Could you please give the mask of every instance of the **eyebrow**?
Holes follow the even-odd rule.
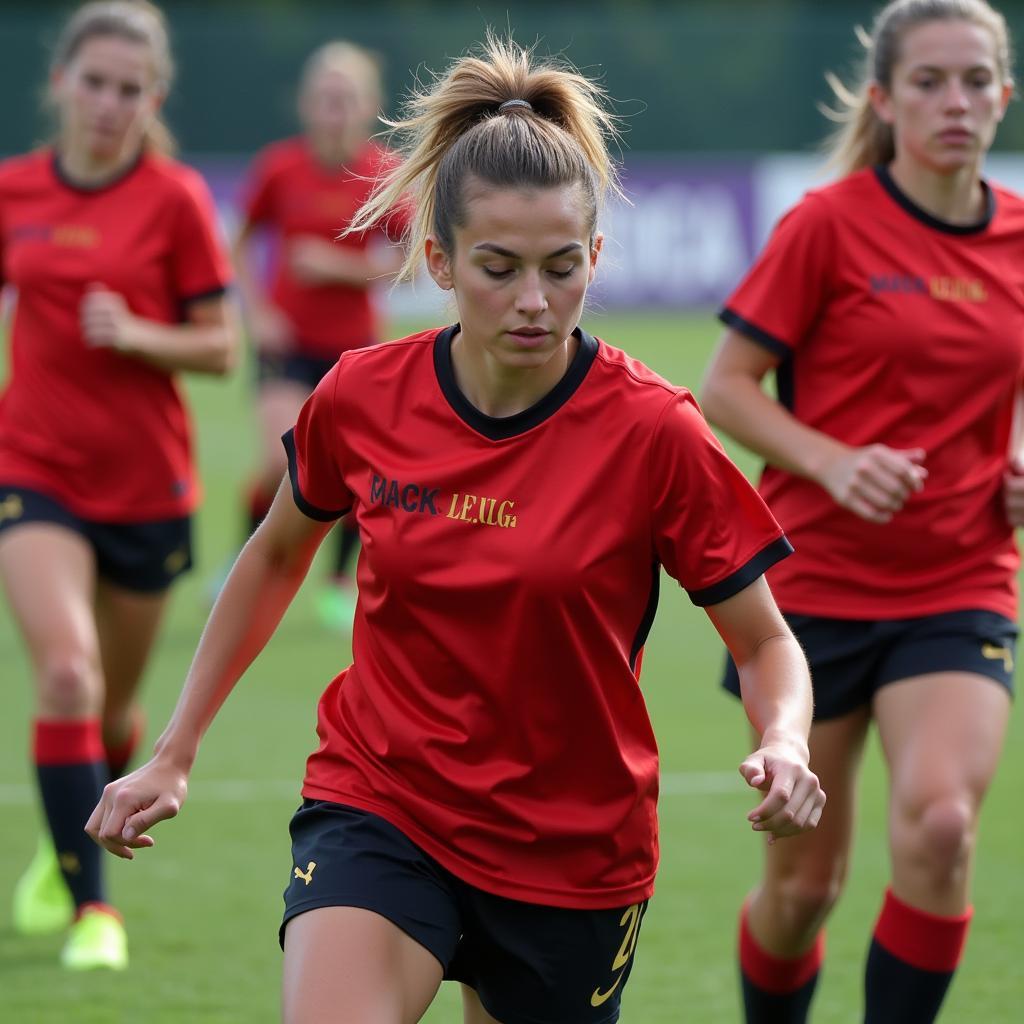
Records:
[[[934,65],[920,64],[914,66],[911,70],[914,72],[924,72],[944,74],[950,69]],[[977,64],[960,70],[964,73],[973,73],[979,71],[995,72],[993,66],[986,64]]]
[[[493,243],[484,242],[474,246],[473,251],[481,250],[492,253],[504,257],[514,259],[519,259],[520,255]],[[578,242],[573,242],[545,256],[544,259],[548,260],[560,257],[584,248],[582,244]]]

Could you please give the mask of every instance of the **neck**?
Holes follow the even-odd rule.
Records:
[[[498,418],[516,415],[531,407],[552,391],[567,371],[578,349],[578,339],[572,334],[542,365],[534,367],[510,367],[501,364],[481,346],[466,343],[462,331],[453,340],[451,347],[452,368],[458,387],[468,401],[484,415]]]
[[[934,217],[952,224],[969,225],[982,220],[985,214],[986,201],[980,175],[980,167],[978,163],[971,164],[951,173],[940,173],[923,167],[898,153],[889,167],[891,176],[901,190],[916,204]]]
[[[313,134],[308,134],[307,138],[311,150],[318,163],[329,169],[335,169],[348,163],[356,156],[366,141],[366,137],[362,135],[346,135],[339,137],[319,137]]]
[[[139,155],[138,146],[125,147],[117,155],[100,157],[71,145],[57,147],[61,168],[68,178],[79,184],[86,185],[95,185],[117,177],[136,161]]]

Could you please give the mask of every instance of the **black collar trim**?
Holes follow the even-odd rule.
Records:
[[[451,344],[461,325],[456,324],[441,330],[435,340],[433,351],[435,372],[444,397],[457,415],[476,432],[491,440],[505,440],[529,431],[552,416],[572,397],[586,376],[598,353],[598,341],[578,327],[573,332],[579,343],[573,359],[566,372],[551,391],[529,408],[508,417],[491,417],[481,412],[466,399],[456,384],[451,358]]]
[[[971,235],[984,231],[990,224],[996,212],[996,202],[994,194],[985,181],[981,182],[985,198],[985,213],[981,220],[973,224],[955,224],[939,219],[919,206],[899,188],[887,167],[881,165],[874,167],[875,176],[885,190],[904,210],[929,227],[948,234],[959,235]]]
[[[85,184],[77,181],[68,175],[61,162],[59,153],[54,149],[51,162],[52,169],[55,176],[61,184],[75,192],[88,195],[92,195],[100,193],[116,186],[129,177],[139,168],[146,152],[142,149],[131,163],[111,177],[100,180],[94,184]]]

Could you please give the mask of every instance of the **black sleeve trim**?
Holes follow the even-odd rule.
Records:
[[[182,307],[186,307],[194,303],[220,297],[226,294],[229,286],[225,284],[216,286],[201,292],[181,297],[179,301]]]
[[[321,509],[308,502],[299,489],[297,460],[292,427],[282,437],[282,442],[286,450],[288,463],[288,470],[294,502],[301,512],[309,518],[323,522],[332,522],[347,514],[352,506],[339,511],[330,511]]]
[[[783,359],[789,357],[792,353],[791,347],[784,342],[744,318],[728,307],[724,307],[717,316],[726,326],[736,330]]]
[[[748,586],[761,576],[773,565],[792,554],[794,549],[786,537],[782,536],[769,544],[728,577],[711,586],[699,590],[687,592],[693,604],[703,607],[719,603],[735,595]]]

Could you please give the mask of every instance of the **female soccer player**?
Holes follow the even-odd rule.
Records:
[[[298,107],[305,134],[268,147],[257,159],[247,189],[242,223],[235,250],[238,279],[246,300],[250,332],[257,349],[259,389],[258,407],[263,445],[261,467],[247,494],[250,534],[266,513],[287,465],[279,438],[295,421],[302,404],[342,352],[380,340],[370,286],[395,273],[403,262],[400,249],[387,245],[383,230],[337,237],[370,194],[370,189],[390,160],[387,150],[368,140],[382,102],[379,67],[370,55],[346,41],[325,44],[309,57],[302,76]],[[331,585],[319,595],[317,606],[322,620],[335,627],[351,628],[355,593],[348,567],[359,537],[351,516],[336,531],[338,543]],[[261,276],[254,268],[254,243],[261,228],[276,243],[273,281],[268,294],[261,285]],[[392,235],[401,235],[401,224],[389,225]]]
[[[601,248],[598,203],[613,179],[604,133],[611,125],[597,86],[566,68],[539,63],[512,44],[492,39],[482,57],[466,57],[413,102],[407,120],[408,154],[354,221],[354,230],[368,230],[405,194],[417,199],[411,252],[424,252],[432,279],[455,295],[460,324],[344,355],[313,392],[286,441],[291,479],[240,556],[211,615],[177,710],[148,764],[106,791],[87,828],[108,850],[126,858],[152,842],[145,829],[178,812],[201,735],[243,670],[270,636],[330,524],[355,502],[363,544],[352,665],[330,684],[319,704],[320,749],[309,759],[302,806],[292,822],[293,856],[283,929],[285,1020],[322,1021],[343,1004],[349,1020],[399,1024],[419,1020],[445,976],[463,981],[468,1022],[614,1022],[656,869],[657,751],[637,682],[642,651],[654,611],[662,565],[711,616],[742,668],[747,709],[762,741],[740,769],[749,784],[767,792],[751,814],[755,829],[785,837],[815,825],[825,798],[805,761],[811,695],[802,655],[771,601],[761,573],[790,550],[781,530],[714,439],[689,394],[576,326]]]
[[[981,179],[981,165],[1013,91],[1006,25],[1001,16],[982,0],[898,0],[881,11],[871,37],[866,78],[856,96],[837,89],[851,107],[833,155],[845,178],[809,194],[783,219],[761,257],[721,314],[728,329],[709,370],[702,401],[710,418],[768,461],[760,491],[792,538],[798,554],[770,573],[771,588],[808,655],[817,696],[810,760],[830,797],[829,813],[816,833],[767,849],[764,877],[742,910],[740,957],[748,1022],[804,1022],[823,954],[822,926],[843,885],[851,842],[857,770],[870,720],[876,721],[889,772],[891,876],[866,962],[868,1024],[917,1024],[934,1020],[960,957],[971,916],[969,888],[978,811],[996,767],[1009,712],[1017,610],[1014,526],[1024,522],[1024,468],[1010,459],[1012,414],[1024,371],[1024,201]],[[762,392],[762,380],[775,368],[780,401]],[[725,684],[736,692],[738,676],[730,669]]]
[[[0,280],[16,290],[10,379],[0,402],[0,577],[32,662],[36,691],[33,753],[49,834],[15,892],[14,926],[25,934],[59,930],[74,922],[60,959],[67,968],[124,967],[127,959],[123,926],[105,895],[101,862],[82,828],[106,781],[122,772],[139,737],[136,691],[165,606],[169,584],[191,563],[189,515],[197,501],[188,422],[173,376],[180,369],[221,375],[233,364],[237,333],[225,304],[226,259],[217,238],[211,201],[198,175],[165,156],[169,135],[157,116],[173,70],[161,12],[148,3],[104,2],[84,5],[69,20],[57,44],[49,86],[59,125],[55,145],[0,164]]]

